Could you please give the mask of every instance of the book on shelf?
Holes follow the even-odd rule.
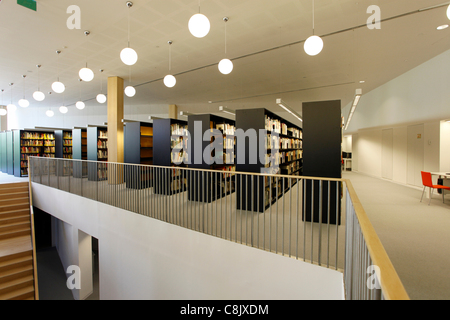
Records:
[[[97,145],[98,148],[105,149],[107,148],[107,141],[105,140],[98,140]]]
[[[107,131],[99,131],[99,138],[106,139],[108,138]]]
[[[171,124],[171,134],[174,135],[187,136],[188,134],[188,127],[187,125],[183,125],[174,123],[175,124]]]
[[[108,157],[108,155],[107,150],[98,150],[97,155],[98,159],[107,159]]]

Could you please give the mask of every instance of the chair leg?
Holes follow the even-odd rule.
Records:
[[[424,185],[421,199],[420,203],[421,202],[422,202],[424,194],[426,188]]]
[[[431,201],[434,189],[432,188],[431,187],[431,191],[429,203],[428,205],[432,204],[431,203]]]

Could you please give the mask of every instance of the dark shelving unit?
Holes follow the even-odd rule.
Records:
[[[191,145],[192,155],[189,166],[196,169],[213,170],[225,171],[220,174],[208,172],[202,172],[196,173],[193,177],[189,176],[188,183],[188,198],[190,201],[211,202],[219,199],[227,195],[235,192],[235,177],[234,172],[236,171],[235,158],[235,135],[236,121],[210,114],[188,116],[188,127],[192,142]],[[211,148],[211,145],[214,141],[222,147],[223,152]],[[205,159],[204,154],[209,154],[211,158]],[[201,124],[201,130],[194,126]]]
[[[253,150],[257,153],[250,152],[250,143],[249,138],[245,138],[245,147],[242,154],[237,155],[244,160],[237,162],[236,171],[241,172],[276,174],[298,176],[302,175],[303,159],[303,132],[302,128],[263,108],[236,110],[236,126],[244,131],[255,130],[257,141]],[[263,212],[279,199],[292,187],[289,183],[290,179],[273,177],[249,175],[245,177],[239,176],[236,182],[237,194],[237,209],[258,212]],[[278,170],[273,166],[269,167],[270,156],[273,156],[272,164],[280,166]],[[264,162],[260,158],[260,154],[266,155]],[[238,153],[242,149],[238,146]],[[264,145],[259,141],[265,141]]]
[[[107,144],[108,140],[107,135],[107,127],[101,126],[88,126],[87,131],[87,160],[93,161],[104,162],[99,164],[95,163],[88,163],[88,180],[93,181],[99,181],[107,179],[107,165],[106,163],[108,159],[107,148]]]
[[[187,180],[186,173],[179,170],[174,169],[178,167],[187,167],[186,148],[181,153],[181,149],[175,148],[182,144],[187,147],[187,128],[188,122],[176,119],[155,119],[153,122],[153,165],[158,166],[170,167],[175,168],[169,172],[167,169],[155,168],[154,192],[160,194],[170,195],[186,191]]]
[[[75,160],[88,160],[87,153],[87,128],[74,128],[72,131],[72,158]],[[87,177],[87,166],[81,162],[75,161],[73,163],[73,177],[78,178]]]
[[[129,122],[125,124],[124,133],[124,162],[130,164],[153,165],[153,124],[144,122]],[[152,180],[151,169],[134,166],[126,166],[125,173],[126,188],[143,189],[152,187]]]
[[[305,176],[325,178],[335,178],[339,179],[342,177],[341,160],[342,129],[341,106],[341,100],[327,101],[303,103],[304,137],[304,147],[305,153],[303,175]],[[330,224],[340,224],[341,220],[341,199],[342,187],[341,182],[330,182],[326,181],[322,182],[322,194],[320,194],[320,181],[315,181],[313,186],[310,180],[304,180],[303,205],[303,220],[308,221],[328,223],[328,209],[330,210]],[[311,202],[312,192],[314,188],[314,200]],[[328,196],[330,199],[330,207],[328,208]],[[322,207],[320,204],[320,197],[322,197]],[[311,204],[314,208],[313,213],[311,211]],[[311,220],[311,212],[314,218]],[[319,211],[321,206],[322,212]]]
[[[17,177],[21,177],[28,176],[28,157],[31,156],[53,158],[55,158],[55,136],[54,131],[46,130],[48,131],[30,130],[13,130],[13,140],[8,145],[8,155],[10,154],[9,150],[9,146],[11,143],[14,154],[11,160],[14,164],[13,174]]]
[[[7,139],[6,131],[2,131],[4,132],[0,132],[0,171],[4,172],[2,173],[6,173],[8,172],[7,161],[7,142],[6,137]]]

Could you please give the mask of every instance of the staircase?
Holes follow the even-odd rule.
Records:
[[[0,300],[33,300],[37,299],[37,295],[35,291],[35,279],[36,275],[34,266],[32,236],[32,228],[30,216],[30,206],[28,182],[18,182],[20,183],[0,184]]]

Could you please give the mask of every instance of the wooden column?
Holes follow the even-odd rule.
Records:
[[[169,119],[178,119],[178,112],[177,105],[169,105],[168,115]]]
[[[108,162],[124,163],[124,127],[122,121],[124,117],[124,80],[119,77],[108,77],[107,95],[108,99],[107,104],[108,134]],[[108,167],[108,180],[110,184],[123,183],[123,170],[117,170],[117,166],[113,165]]]

